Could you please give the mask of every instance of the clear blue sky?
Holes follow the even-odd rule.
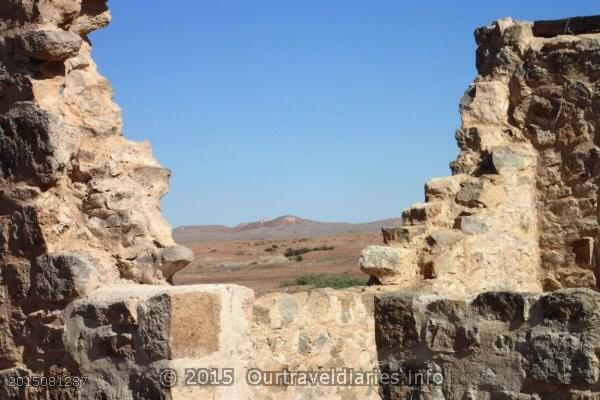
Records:
[[[165,214],[173,226],[195,224],[235,224],[289,213],[317,220],[359,222],[398,216],[405,207],[423,199],[423,183],[431,177],[449,175],[448,163],[458,155],[453,133],[459,125],[458,100],[475,75],[473,29],[508,15],[518,19],[547,19],[600,13],[598,0],[582,1],[469,1],[241,0],[111,1],[113,20],[111,27],[93,34],[94,54],[102,73],[112,81],[118,102],[124,110],[126,136],[134,140],[150,140],[161,163],[173,171],[171,193],[162,201]]]

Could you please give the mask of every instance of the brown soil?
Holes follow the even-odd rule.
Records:
[[[275,291],[295,291],[307,289],[305,287],[291,286],[282,287],[282,284],[293,282],[294,278],[306,274],[319,274],[324,273],[365,277],[358,267],[358,258],[362,249],[371,244],[378,244],[382,241],[380,234],[343,234],[329,236],[293,239],[269,240],[217,241],[192,244],[186,243],[195,253],[195,261],[174,276],[174,284],[234,283],[254,289],[257,295]],[[289,261],[284,255],[287,249],[313,248],[322,246],[334,246],[333,250],[312,251],[302,255],[302,261],[296,261],[292,256]]]

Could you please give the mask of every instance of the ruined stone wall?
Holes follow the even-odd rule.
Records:
[[[167,192],[170,173],[153,158],[149,144],[130,142],[122,136],[121,110],[113,103],[111,85],[98,72],[92,59],[89,33],[110,23],[106,0],[6,0],[0,7],[0,288],[0,396],[1,400],[74,399],[129,400],[211,399],[232,400],[311,398],[378,399],[378,387],[252,387],[246,384],[246,372],[251,366],[274,372],[282,369],[309,370],[333,367],[373,370],[376,366],[372,292],[320,290],[308,293],[267,295],[254,302],[252,290],[233,285],[197,285],[173,287],[167,284],[169,278],[191,260],[191,251],[172,242],[170,228],[160,214],[159,200]],[[189,369],[216,369],[215,379],[223,379],[223,369],[233,369],[232,383],[208,385],[189,379]],[[38,377],[53,378],[55,383],[31,384]],[[178,376],[175,382],[165,380],[165,370]]]
[[[285,369],[296,371],[320,370],[324,371],[350,369],[367,372],[375,371],[377,367],[377,357],[373,311],[374,291],[320,289],[296,294],[273,293],[257,298],[253,306],[253,323],[252,336],[255,352],[255,367],[267,371],[281,371]],[[371,399],[380,399],[378,384],[373,385],[355,386],[348,385],[344,386],[256,386],[253,400],[316,399],[341,399],[348,400]]]
[[[380,365],[385,372],[397,374],[398,381],[381,386],[383,399],[506,400],[563,400],[600,398],[598,347],[598,309],[597,276],[598,206],[597,202],[599,138],[600,16],[531,23],[503,19],[476,31],[478,76],[461,101],[462,126],[455,134],[461,150],[458,159],[451,164],[454,176],[434,179],[426,185],[426,202],[404,211],[404,227],[384,229],[385,246],[366,248],[361,258],[361,267],[377,282],[406,288],[375,299],[376,339]]]
[[[534,35],[533,24],[503,20],[492,26],[477,30],[476,38],[479,45],[477,64],[480,75],[475,85],[475,91],[479,82],[502,81],[509,91],[508,114],[509,122],[518,140],[531,143],[539,155],[536,172],[537,206],[539,221],[539,242],[545,289],[556,289],[560,287],[595,287],[595,251],[598,232],[598,211],[597,192],[600,152],[597,131],[599,123],[600,99],[598,91],[600,36],[593,33],[561,34],[544,37]],[[458,169],[469,169],[470,164],[458,162]],[[467,153],[471,150],[467,144]]]
[[[526,294],[510,292],[490,292],[481,294],[471,299],[455,299],[443,296],[405,291],[383,296],[376,301],[376,330],[377,344],[382,370],[398,374],[401,384],[383,385],[381,395],[387,400],[423,399],[440,400],[572,400],[596,399],[600,396],[598,351],[600,336],[600,294],[590,289],[563,289],[552,293],[538,294]]]
[[[179,359],[182,355],[174,355],[176,344],[169,340],[169,332],[181,332],[186,325],[168,307],[155,304],[163,324],[151,329],[138,321],[139,303],[157,296],[169,300],[173,290],[165,282],[191,260],[191,251],[174,243],[169,226],[160,214],[160,199],[167,191],[170,172],[154,160],[149,144],[130,142],[122,136],[121,111],[113,102],[111,85],[98,72],[91,56],[89,33],[108,24],[111,18],[104,0],[5,0],[0,7],[0,378],[2,399],[29,399],[66,396],[109,399],[145,398],[136,394],[135,378],[152,369],[155,362]],[[87,388],[75,395],[72,388],[19,388],[5,384],[11,376],[62,376],[66,374],[91,377]],[[216,290],[211,308],[232,303],[232,297],[252,296],[240,288],[218,289],[193,287],[176,290],[178,298],[208,297]],[[156,336],[164,338],[163,352],[148,358],[145,344]],[[242,326],[247,319],[241,310],[236,319]],[[219,313],[205,316],[211,321],[220,319]],[[212,351],[230,347],[231,343],[222,343]],[[119,373],[124,364],[129,370]]]
[[[400,284],[406,287],[463,295],[490,290],[513,290],[528,291],[553,290],[563,287],[596,287],[598,219],[597,189],[600,154],[598,132],[600,101],[598,90],[600,36],[595,28],[597,17],[572,35],[566,20],[550,33],[534,34],[544,23],[516,22],[508,18],[476,31],[478,76],[465,94],[460,105],[462,125],[455,135],[461,151],[457,160],[451,164],[453,176],[433,179],[426,186],[426,203],[418,204],[403,212],[404,227],[387,230],[383,235],[390,246],[366,249],[361,262],[364,270],[380,283]]]
[[[191,251],[173,243],[169,228],[160,213],[159,201],[168,188],[169,172],[154,159],[148,144],[130,142],[123,137],[120,110],[112,101],[112,89],[93,63],[89,33],[110,23],[106,0],[5,0],[0,7],[0,366],[0,398],[9,400],[66,399],[138,400],[155,399],[369,399],[384,398],[560,400],[598,398],[598,295],[589,289],[564,289],[548,294],[541,291],[571,286],[595,286],[598,215],[596,209],[598,95],[600,23],[587,30],[579,23],[556,28],[505,19],[477,31],[479,76],[461,101],[462,126],[456,133],[461,151],[451,177],[434,179],[426,185],[426,201],[403,212],[404,226],[383,232],[387,246],[368,247],[361,257],[361,268],[373,277],[372,282],[414,289],[375,299],[375,322],[371,305],[378,288],[342,291],[320,290],[295,294],[270,294],[254,300],[251,290],[233,285],[169,286],[168,279],[191,260]],[[442,374],[443,383],[432,385],[392,385],[356,387],[252,387],[246,384],[245,371],[254,366],[268,371],[336,368],[375,369],[378,362],[390,371],[424,370]],[[185,368],[235,368],[235,383],[228,385],[185,385]],[[87,377],[86,386],[10,385],[15,377]],[[161,377],[165,369],[176,372],[180,380],[169,386]]]

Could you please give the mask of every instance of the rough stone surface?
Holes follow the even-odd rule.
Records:
[[[600,399],[598,348],[600,335],[598,326],[600,299],[597,289],[599,243],[598,178],[600,169],[598,84],[600,44],[598,16],[532,23],[503,19],[476,31],[478,77],[465,93],[460,105],[462,124],[455,136],[462,152],[451,165],[453,176],[433,179],[426,186],[426,202],[411,207],[403,213],[403,226],[383,234],[388,249],[409,249],[415,252],[414,265],[419,273],[414,281],[388,279],[389,287],[404,287],[401,291],[375,298],[375,324],[378,358],[383,372],[396,375],[398,381],[382,384],[380,394],[385,399],[486,400],[563,400]],[[379,246],[366,249],[372,265],[384,262],[387,253]],[[376,279],[377,271],[364,270]]]
[[[251,388],[246,385],[243,373],[252,363],[252,343],[250,338],[252,291],[235,285],[196,285],[175,287],[167,286],[124,284],[98,289],[92,296],[72,302],[65,311],[67,319],[63,340],[69,356],[76,365],[79,374],[90,377],[89,383],[78,392],[82,398],[95,398],[120,400],[155,399],[188,399],[207,398],[223,400],[251,398]],[[185,385],[186,368],[235,368],[235,384],[216,386]],[[179,377],[178,383],[171,388],[160,380],[161,371],[168,368],[175,370]]]
[[[255,351],[255,366],[267,371],[298,370],[324,370],[350,368],[360,371],[371,372],[377,368],[373,311],[374,291],[319,289],[308,292],[292,294],[274,293],[257,298],[253,306],[253,320],[252,335]],[[327,386],[299,387],[272,386],[256,387],[253,400],[322,399],[380,399],[377,385],[365,385],[363,386]]]
[[[51,61],[62,61],[77,55],[82,43],[82,39],[80,35],[62,30],[40,30],[38,31],[29,31],[19,36],[19,43],[24,54],[36,60]]]
[[[571,400],[600,398],[598,350],[600,346],[600,295],[594,291],[598,269],[598,179],[600,168],[598,83],[600,43],[596,17],[533,24],[504,19],[476,31],[478,76],[460,102],[462,125],[455,134],[461,153],[451,165],[453,176],[431,180],[425,187],[425,201],[403,211],[404,226],[382,230],[386,246],[369,247],[360,257],[361,268],[384,286],[338,291],[326,289],[294,294],[276,293],[253,300],[252,291],[233,285],[168,286],[169,278],[191,261],[192,252],[174,243],[158,203],[167,190],[170,173],[154,159],[148,143],[134,143],[123,138],[121,112],[112,99],[111,85],[96,72],[88,33],[108,25],[111,19],[105,0],[7,0],[0,6],[0,333],[0,398],[10,400],[37,399],[159,400],[396,399]],[[268,371],[307,370],[347,367],[362,371],[375,370],[378,362],[382,372],[398,372],[402,383],[358,386],[247,386],[244,372],[254,366]],[[216,386],[163,385],[159,379],[164,368],[172,368],[184,380],[187,368],[235,368],[235,384]],[[42,375],[47,377],[88,376],[84,388],[9,385],[12,379]],[[400,287],[405,291],[375,298],[375,293]]]
[[[454,176],[434,179],[426,185],[426,202],[411,207],[403,213],[404,228],[421,226],[421,233],[401,236],[402,241],[385,231],[384,243],[413,249],[416,253],[414,261],[422,279],[407,281],[388,279],[388,283],[401,284],[406,287],[456,295],[465,295],[491,290],[515,290],[536,292],[564,287],[595,287],[598,271],[598,235],[600,231],[598,205],[598,174],[600,170],[598,74],[598,55],[600,49],[597,16],[534,23],[520,22],[507,18],[476,30],[478,75],[460,102],[462,125],[455,134],[461,153],[451,165]],[[441,247],[436,232],[441,231],[446,235],[450,228],[462,234]],[[568,30],[557,31],[560,26]]]
[[[376,338],[380,365],[383,371],[398,374],[402,384],[381,386],[383,399],[398,400],[417,398],[454,400],[471,399],[483,400],[506,399],[550,400],[595,399],[600,397],[599,378],[599,365],[597,351],[600,341],[598,322],[600,318],[600,294],[589,289],[563,289],[552,293],[532,294],[509,292],[487,292],[470,299],[454,299],[439,295],[410,292],[390,293],[375,299]]]
[[[416,277],[417,273],[414,263],[414,254],[410,249],[399,247],[371,246],[363,251],[359,260],[361,270],[376,278],[379,283],[400,283],[411,282]]]
[[[166,290],[169,277],[191,261],[191,251],[175,244],[168,225],[161,215],[159,199],[167,192],[170,173],[155,160],[148,143],[134,143],[122,137],[121,109],[113,102],[111,85],[98,73],[91,55],[89,33],[108,24],[110,17],[105,0],[5,0],[0,7],[0,194],[0,383],[12,376],[54,376],[67,373],[75,376],[90,375],[89,392],[78,394],[71,388],[10,388],[0,384],[0,399],[77,398],[117,399],[150,398],[136,395],[135,371],[147,365],[136,356],[147,353],[168,359],[165,352],[201,357],[220,351],[225,344],[213,335],[196,338],[198,328],[208,326],[221,331],[222,298],[212,300],[203,292],[197,295],[203,313],[191,314],[186,310],[193,295],[167,297],[171,308],[166,307],[164,318],[178,322],[176,328],[162,327],[174,337],[165,339],[164,345],[150,341],[146,350],[139,332],[136,308],[124,300],[100,306],[95,301],[98,291],[129,284],[132,292],[141,283],[158,285],[145,287],[148,291]],[[80,330],[83,336],[71,336],[74,324],[80,319],[85,322]],[[86,343],[86,332],[95,332]],[[197,354],[189,349],[199,343]]]

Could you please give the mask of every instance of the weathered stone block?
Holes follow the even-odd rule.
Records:
[[[43,109],[32,102],[21,102],[0,116],[0,149],[3,155],[0,161],[0,173],[3,178],[45,186],[51,184],[56,181],[64,170],[72,154],[74,145],[68,126],[61,123],[58,116]]]
[[[89,386],[85,387],[84,393],[104,393],[108,396],[114,395],[110,387],[121,387],[121,398],[132,399],[140,393],[162,393],[174,399],[183,399],[187,396],[201,396],[203,388],[185,388],[183,383],[173,388],[160,383],[159,374],[164,368],[174,368],[179,374],[181,380],[185,378],[184,368],[237,368],[242,372],[252,358],[252,349],[248,332],[252,292],[248,289],[233,285],[196,285],[175,287],[129,284],[100,289],[92,296],[72,302],[66,309],[66,329],[63,340],[69,355],[77,362],[80,373],[90,377]],[[242,378],[238,375],[236,384],[231,387],[212,388],[216,397],[224,400],[236,390],[244,394],[247,390]],[[142,389],[139,385],[147,385],[147,389]]]
[[[403,349],[407,349],[421,342],[421,327],[417,320],[418,316],[414,301],[417,293],[411,292],[397,292],[386,294],[375,298],[375,327],[378,350],[386,352],[398,347],[399,346]]]
[[[483,190],[483,181],[479,180],[475,181],[466,181],[461,184],[461,188],[457,194],[455,199],[457,203],[469,207],[481,207],[486,206],[482,203],[480,198]]]
[[[450,199],[456,195],[460,189],[460,184],[467,176],[460,174],[446,177],[440,177],[429,180],[425,186],[426,201]]]
[[[512,170],[517,170],[525,167],[528,165],[528,161],[525,156],[515,151],[509,146],[502,146],[493,149],[491,153],[491,162],[494,169],[498,174],[502,174]]]
[[[474,84],[467,90],[460,103],[461,112],[464,126],[470,126],[478,124],[502,124],[507,120],[509,103],[508,97],[508,89],[503,83],[496,81],[482,81]]]
[[[518,293],[506,292],[486,292],[478,295],[472,303],[473,310],[483,318],[496,319],[503,322],[515,322],[519,323],[525,320],[525,309],[526,303],[524,295]]]
[[[171,278],[173,274],[180,270],[190,263],[194,258],[192,250],[183,246],[176,245],[164,248],[159,251],[160,264],[159,268],[165,278]]]
[[[434,219],[442,213],[443,204],[440,202],[432,202],[428,203],[422,203],[416,204],[402,212],[402,217],[404,224],[409,225],[414,225],[423,223]]]
[[[52,61],[61,61],[74,56],[78,53],[82,43],[81,36],[71,32],[60,30],[38,30],[26,32],[19,37],[19,41],[22,51],[30,57],[37,60]]]
[[[359,264],[362,271],[376,278],[381,284],[398,284],[410,282],[415,278],[418,272],[414,252],[410,249],[401,247],[381,246],[370,246],[363,250],[359,259]]]
[[[527,377],[535,381],[546,382],[550,384],[573,385],[579,386],[596,384],[598,377],[598,361],[593,348],[581,342],[579,335],[572,335],[559,332],[546,331],[532,336],[527,345],[521,345],[520,351],[525,359],[524,367],[527,373]]]
[[[596,321],[600,321],[600,294],[590,289],[578,288],[580,289],[567,289],[550,293],[543,296],[539,299],[539,307],[542,313],[541,316],[546,320],[574,324],[573,327],[580,326],[592,326]]]
[[[171,322],[170,338],[171,358],[200,358],[212,354],[220,349],[222,300],[218,294],[208,293],[179,293],[171,295],[171,308],[170,312]]]
[[[33,270],[34,272],[32,284],[33,292],[41,301],[52,303],[65,303],[83,295],[98,287],[100,280],[98,274],[99,270],[94,264],[94,259],[87,254],[75,252],[67,252],[63,253],[56,253],[43,255],[37,258]]]
[[[403,226],[401,227],[396,227],[382,228],[382,233],[384,244],[401,243],[409,243],[415,237],[423,233],[425,229],[421,226]]]
[[[459,222],[459,227],[462,232],[469,235],[475,235],[484,234],[488,232],[490,228],[484,221],[484,220],[474,215],[468,215],[460,217]]]
[[[431,246],[450,247],[459,241],[463,236],[461,233],[454,230],[441,230],[437,231],[433,231],[428,237],[428,242]]]
[[[595,309],[600,295],[590,290],[568,289],[545,295],[504,292],[483,293],[472,300],[457,300],[407,291],[387,294],[376,299],[375,315],[379,361],[382,366],[393,366],[397,369],[418,367],[433,372],[440,371],[443,381],[440,386],[446,399],[572,399],[568,393],[594,391],[599,377],[599,364],[596,353],[600,340],[600,331],[597,322],[582,324],[583,320],[598,321]],[[396,386],[384,384],[381,391],[391,399],[401,400],[410,386],[403,384]],[[429,386],[412,387],[412,395],[424,397],[432,394]],[[418,332],[422,332],[422,340],[417,339]],[[523,311],[530,306],[531,312]]]

